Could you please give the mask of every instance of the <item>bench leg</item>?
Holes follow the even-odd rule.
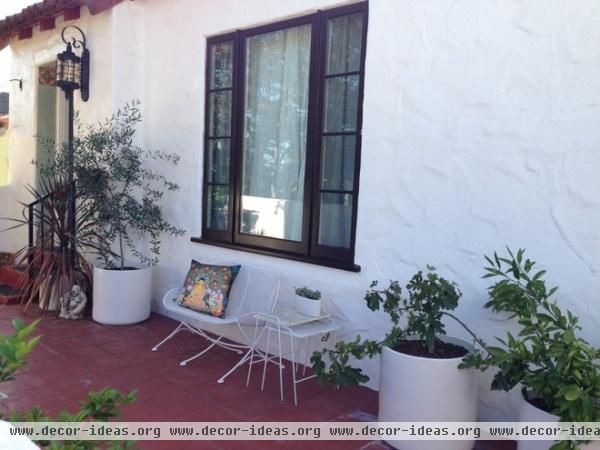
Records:
[[[153,351],[157,351],[162,344],[169,340],[179,332],[185,329],[185,325],[182,321],[176,328],[175,330],[174,330],[165,338],[151,349]]]

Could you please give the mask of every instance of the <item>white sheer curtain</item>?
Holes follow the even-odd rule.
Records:
[[[301,241],[306,153],[311,28],[309,24],[279,31],[253,36],[247,39],[246,48],[245,101],[242,202],[242,232],[296,241]]]

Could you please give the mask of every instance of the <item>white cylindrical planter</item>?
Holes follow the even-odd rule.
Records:
[[[149,318],[151,310],[151,280],[152,268],[148,267],[132,270],[108,270],[94,266],[93,281],[93,301],[92,314],[93,320],[103,324],[112,325],[122,325],[138,323]]]
[[[475,422],[477,415],[477,372],[473,369],[457,369],[463,357],[447,359],[435,359],[409,355],[384,347],[381,356],[380,384],[379,389],[379,422]],[[471,441],[391,441],[385,441],[396,449],[407,450],[471,450],[475,443]],[[457,339],[444,337],[445,341],[460,345],[472,351],[472,345]]]
[[[38,292],[40,297],[39,303],[39,307],[41,310],[45,310],[49,312],[54,312],[58,309],[59,303],[59,296],[55,293],[51,293],[49,301],[47,306],[46,303],[49,299],[42,294],[45,289],[45,282],[43,282],[44,286],[40,288]]]
[[[296,294],[295,296],[294,309],[302,314],[312,317],[321,317],[321,300],[309,299]]]
[[[557,416],[547,412],[533,405],[523,398],[522,399],[519,415],[519,422],[545,422],[558,423],[561,419]],[[549,450],[555,443],[555,441],[527,440],[519,440],[517,443],[517,450]],[[586,445],[582,445],[581,449],[590,450],[600,450],[600,441],[593,441]]]

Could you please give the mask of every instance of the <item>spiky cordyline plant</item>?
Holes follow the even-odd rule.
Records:
[[[26,312],[38,299],[41,310],[46,312],[53,298],[57,300],[70,291],[73,285],[78,284],[89,299],[91,296],[91,268],[83,254],[90,253],[106,252],[106,249],[100,249],[93,222],[93,216],[85,202],[77,202],[75,209],[75,236],[72,241],[69,226],[69,201],[74,192],[60,176],[42,176],[38,188],[30,186],[26,187],[35,200],[39,202],[37,208],[33,208],[33,222],[37,229],[37,236],[32,247],[26,246],[16,252],[12,258],[12,263],[24,269],[18,286],[24,293],[22,300],[22,307]],[[28,204],[20,203],[25,207],[23,219],[8,218],[16,224],[7,229],[13,229],[28,225]],[[71,253],[71,241],[75,244]]]

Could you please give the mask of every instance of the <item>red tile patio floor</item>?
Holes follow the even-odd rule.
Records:
[[[215,381],[236,362],[236,354],[217,348],[184,367],[178,366],[180,361],[192,355],[206,344],[198,337],[184,331],[155,352],[149,350],[176,326],[176,322],[154,313],[148,321],[134,326],[103,326],[90,321],[64,321],[47,316],[40,323],[38,330],[44,338],[28,359],[29,365],[17,374],[16,381],[1,384],[0,389],[11,397],[0,405],[2,410],[26,410],[36,405],[54,414],[65,408],[73,411],[88,391],[110,386],[126,391],[138,389],[138,401],[124,407],[122,421],[350,421],[374,420],[377,413],[377,393],[367,388],[321,389],[315,379],[299,385],[299,405],[295,407],[291,398],[291,381],[284,386],[285,402],[279,400],[277,371],[271,366],[265,392],[260,391],[260,379],[257,369],[249,387],[245,386],[246,370],[239,370],[228,378],[223,385]],[[243,449],[250,448],[273,449],[382,449],[390,447],[380,442],[334,441],[311,442],[307,441],[211,441],[203,442],[139,441],[138,449]],[[22,316],[16,306],[0,306],[0,333],[11,333],[11,318]],[[479,442],[476,450],[506,450],[515,448],[512,442]],[[36,315],[30,314],[25,320],[33,320]]]

